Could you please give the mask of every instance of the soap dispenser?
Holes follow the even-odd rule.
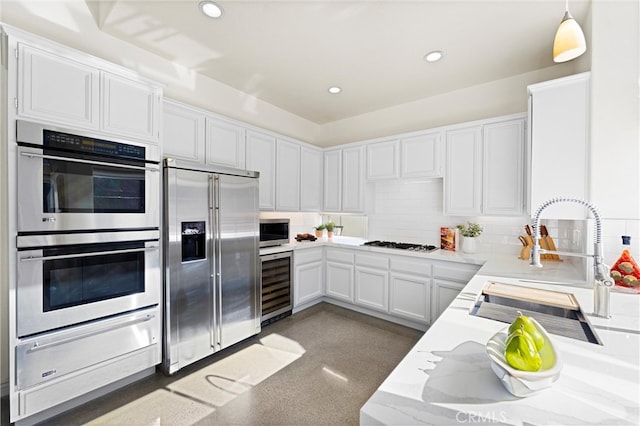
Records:
[[[631,237],[624,235],[622,238],[622,252],[619,258],[611,268],[610,276],[614,279],[615,285],[633,289],[640,294],[640,268],[632,256],[630,250],[630,243]]]

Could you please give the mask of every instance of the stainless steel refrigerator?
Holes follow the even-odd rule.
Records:
[[[163,370],[170,375],[192,363],[260,332],[261,327],[258,187],[258,172],[219,167],[210,167],[195,163],[165,159],[163,170],[164,197],[163,228],[163,246],[165,293]]]

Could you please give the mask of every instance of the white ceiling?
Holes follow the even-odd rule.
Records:
[[[322,124],[553,65],[551,50],[555,31],[564,14],[565,0],[443,1],[307,1],[218,1],[225,13],[221,19],[213,20],[199,13],[198,0],[169,1],[99,0],[96,19],[103,31],[157,54],[316,123]],[[590,0],[571,0],[570,11],[584,29],[590,10]],[[440,62],[429,64],[422,57],[431,50],[443,50],[445,56]],[[340,85],[344,92],[332,96],[327,90],[330,85]]]

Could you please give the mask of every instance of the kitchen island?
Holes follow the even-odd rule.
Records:
[[[593,317],[593,291],[572,278],[570,264],[545,262],[543,270],[531,269],[526,262],[511,256],[497,256],[489,259],[475,276],[371,397],[361,409],[360,423],[364,425],[375,424],[403,425],[418,424],[492,424],[534,425],[543,424],[584,425],[640,424],[640,295],[611,292],[611,319]],[[563,368],[559,378],[551,387],[525,398],[517,398],[507,391],[493,372],[485,348],[487,341],[497,332],[508,326],[504,323],[469,315],[470,309],[487,281],[573,293],[602,342],[603,346],[556,335],[550,336],[563,361]]]

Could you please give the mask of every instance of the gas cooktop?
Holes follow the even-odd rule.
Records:
[[[382,241],[376,240],[374,241],[369,241],[362,244],[364,245],[374,247],[379,247],[399,249],[414,251],[425,252],[429,252],[433,251],[437,249],[437,247],[432,245],[425,245],[409,243],[394,242],[386,241]]]

